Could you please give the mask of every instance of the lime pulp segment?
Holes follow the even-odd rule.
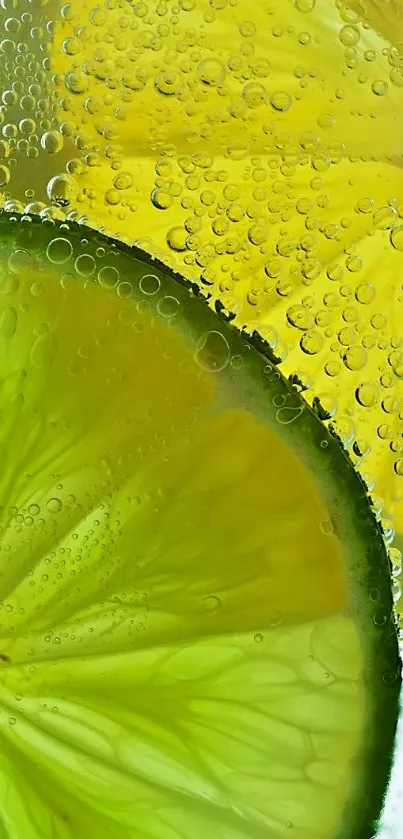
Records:
[[[283,836],[295,839],[370,839],[375,831],[391,769],[400,682],[400,669],[386,549],[364,486],[337,439],[278,370],[262,338],[235,330],[221,310],[213,311],[193,286],[142,252],[77,225],[0,215],[0,506],[0,835],[8,839],[108,839],[264,839]]]

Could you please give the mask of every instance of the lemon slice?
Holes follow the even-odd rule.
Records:
[[[387,553],[364,487],[337,439],[305,404],[296,387],[281,376],[264,342],[234,329],[223,310],[213,311],[192,286],[148,255],[79,225],[0,215],[0,507],[0,726],[0,835],[12,839],[234,839],[371,837],[375,831],[391,769],[396,727],[400,674]]]

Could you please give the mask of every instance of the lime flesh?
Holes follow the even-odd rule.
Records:
[[[77,225],[16,218],[0,216],[0,435],[1,469],[0,614],[0,839],[206,839],[265,839],[284,836],[296,839],[369,839],[375,831],[390,773],[396,727],[400,672],[387,554],[363,484],[338,441],[277,370],[263,341],[235,330],[220,313],[211,310],[192,287],[154,259]]]

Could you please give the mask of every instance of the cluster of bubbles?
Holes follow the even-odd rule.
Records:
[[[261,332],[273,356],[287,374],[297,373],[301,388],[325,422],[333,422],[372,492],[383,462],[393,487],[385,505],[379,498],[374,505],[391,543],[403,494],[397,479],[403,476],[401,381],[403,377],[403,335],[398,332],[403,293],[399,278],[403,249],[403,200],[391,184],[389,196],[376,182],[376,167],[385,164],[383,154],[364,141],[362,153],[348,149],[344,134],[368,134],[385,120],[385,136],[403,88],[403,51],[373,33],[362,4],[329,0],[329,9],[313,0],[297,0],[287,5],[257,3],[252,15],[247,0],[160,0],[154,3],[111,0],[56,6],[23,0],[0,0],[1,64],[0,188],[5,208],[77,220],[149,249],[202,285],[213,303],[218,299],[239,324]],[[375,171],[367,192],[364,165]],[[386,160],[389,166],[400,165],[397,151]]]

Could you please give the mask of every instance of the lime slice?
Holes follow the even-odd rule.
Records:
[[[371,837],[375,831],[391,769],[396,727],[400,672],[387,553],[364,486],[337,439],[305,404],[296,386],[282,378],[264,342],[233,329],[224,310],[212,311],[196,290],[148,255],[78,225],[3,214],[0,218],[1,592],[0,613],[1,722],[0,836],[15,839],[234,839]]]

